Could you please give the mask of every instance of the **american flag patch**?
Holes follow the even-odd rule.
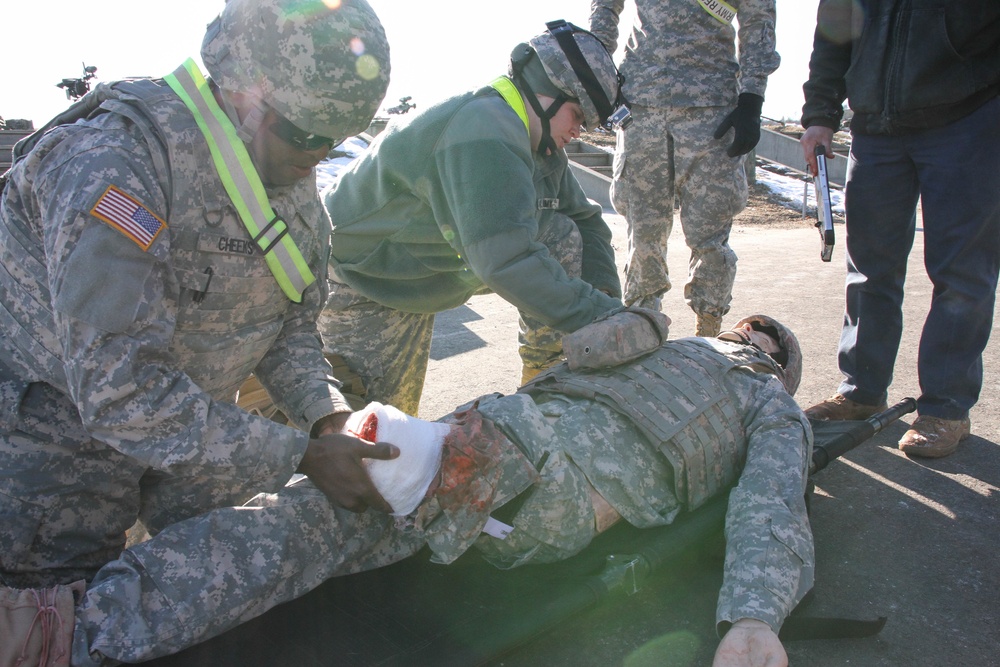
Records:
[[[162,229],[166,227],[166,223],[151,212],[140,203],[114,186],[109,186],[91,211],[94,216],[106,222],[123,233],[135,242],[144,250],[148,250],[153,241]]]

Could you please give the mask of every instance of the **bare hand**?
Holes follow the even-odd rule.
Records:
[[[822,145],[825,149],[825,154],[828,159],[832,159],[834,156],[832,149],[832,140],[834,132],[831,128],[815,125],[806,129],[804,133],[800,138],[800,144],[804,152],[805,159],[809,166],[810,171],[813,176],[818,176],[818,167],[816,159],[815,150],[818,145]]]
[[[734,623],[722,640],[714,656],[713,667],[787,667],[788,663],[787,655],[776,633],[764,622],[753,619],[741,619]]]
[[[370,443],[353,436],[340,433],[311,440],[297,471],[306,475],[328,498],[333,504],[355,512],[362,512],[370,507],[389,514],[393,510],[374,486],[363,464],[365,458],[388,460],[398,457],[399,449],[388,443]]]
[[[343,432],[347,421],[352,413],[348,412],[344,412],[325,416],[318,420],[314,425],[310,437],[314,438]]]

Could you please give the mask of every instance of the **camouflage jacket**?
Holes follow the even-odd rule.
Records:
[[[775,0],[728,0],[727,4],[736,9],[736,21],[739,25],[739,56],[736,55],[736,31],[731,20],[727,23],[713,15],[696,0],[636,0],[637,16],[629,36],[620,70],[625,75],[624,94],[631,103],[654,107],[735,106],[737,95],[745,92],[764,96],[768,76],[777,69],[781,59],[775,49]],[[612,53],[617,49],[620,34],[619,19],[626,0],[591,0],[590,28]]]
[[[728,441],[739,464],[727,477],[731,490],[726,526],[727,548],[726,569],[716,617],[720,625],[747,617],[763,620],[777,630],[793,607],[812,586],[814,562],[812,537],[803,498],[812,446],[812,432],[802,411],[769,369],[768,359],[747,366],[745,346],[718,341],[690,338],[716,359],[698,370],[662,380],[658,398],[652,385],[643,388],[646,399],[657,404],[664,395],[682,401],[685,396],[697,397],[707,384],[704,380],[723,371],[722,380],[735,406],[727,429],[740,437]],[[520,447],[532,464],[543,462],[540,479],[513,520],[514,532],[503,540],[484,535],[475,543],[486,558],[499,567],[508,568],[532,562],[549,562],[569,557],[585,547],[596,534],[594,505],[589,490],[591,486],[628,522],[641,528],[671,523],[680,511],[688,509],[676,486],[677,474],[662,452],[662,443],[652,442],[644,428],[613,405],[596,397],[570,397],[552,389],[480,401],[479,410]],[[691,356],[679,353],[675,340],[650,353],[683,368]],[[716,445],[710,437],[700,444],[706,452]],[[687,421],[694,425],[700,415],[691,415]],[[622,368],[639,369],[638,361]]]
[[[293,304],[283,294],[232,207],[195,120],[163,82],[140,80],[95,88],[108,99],[89,118],[50,130],[14,167],[0,207],[0,245],[3,249],[0,364],[22,382],[45,382],[68,394],[77,405],[83,425],[93,437],[155,469],[224,476],[233,474],[234,463],[257,462],[246,484],[259,489],[281,485],[293,472],[308,441],[307,433],[247,414],[232,404],[240,384],[254,371],[296,423],[308,428],[321,416],[349,410],[325,364],[315,321],[328,293],[325,282],[329,223],[316,192],[314,177],[270,193],[271,206],[287,220],[293,238],[318,280],[306,290],[301,304]]]

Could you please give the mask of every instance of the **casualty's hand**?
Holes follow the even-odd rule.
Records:
[[[741,619],[733,624],[722,640],[714,656],[712,667],[787,667],[788,663],[787,655],[777,635],[766,622],[753,619]]]
[[[741,93],[738,98],[737,106],[720,124],[713,135],[716,140],[721,139],[730,129],[734,129],[734,137],[726,152],[729,157],[736,157],[748,153],[756,146],[760,139],[760,127],[763,97],[752,93]]]
[[[370,507],[389,514],[392,510],[373,484],[363,464],[365,458],[388,460],[398,457],[399,449],[388,443],[369,443],[354,436],[342,433],[337,433],[310,440],[297,472],[304,474],[324,493],[333,504],[355,512],[362,512]]]
[[[821,145],[825,148],[825,154],[828,159],[832,159],[834,155],[832,148],[833,129],[824,126],[814,125],[806,129],[800,139],[800,144],[803,150],[805,159],[809,166],[810,172],[814,177],[818,175],[818,167],[815,152],[816,146]]]

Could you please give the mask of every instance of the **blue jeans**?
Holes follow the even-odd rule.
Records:
[[[846,311],[839,349],[839,367],[845,377],[839,392],[860,403],[877,404],[886,399],[901,338],[903,288],[908,256],[914,239],[917,198],[922,201],[925,268],[934,288],[930,307],[923,329],[917,356],[921,395],[918,400],[919,414],[947,419],[963,419],[978,399],[983,379],[982,354],[991,332],[1000,257],[1000,96],[948,126],[901,136],[853,136],[846,186],[847,254]]]

